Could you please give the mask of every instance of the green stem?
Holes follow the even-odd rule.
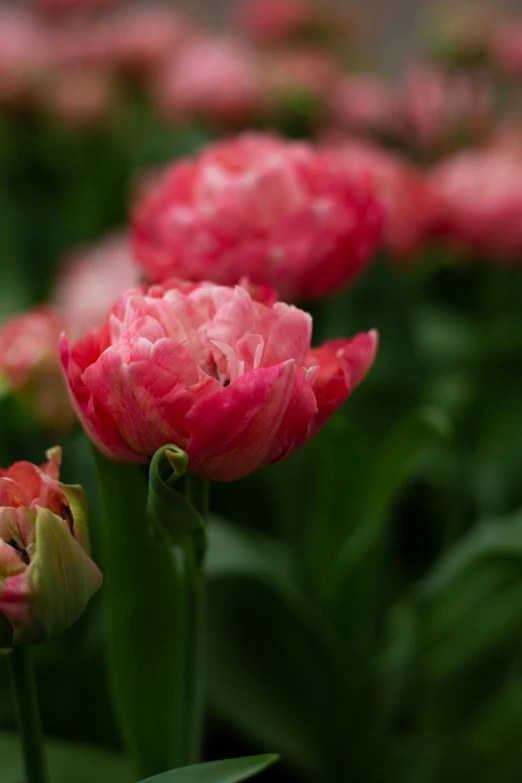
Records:
[[[203,569],[204,558],[195,546],[193,552],[184,552],[185,574],[185,612],[184,659],[185,665],[184,680],[185,684],[183,712],[184,716],[183,729],[182,765],[197,764],[201,759],[203,722],[205,698],[206,641],[205,636],[205,581]],[[209,482],[187,475],[185,482],[185,494],[205,521],[208,515],[209,495]]]
[[[39,709],[33,668],[29,649],[25,647],[15,647],[9,656],[12,678],[13,690],[22,742],[26,779],[26,783],[46,783],[47,781]]]

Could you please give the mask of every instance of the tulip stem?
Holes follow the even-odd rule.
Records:
[[[13,691],[22,742],[26,779],[25,783],[48,783],[46,771],[39,708],[33,667],[29,647],[15,647],[9,656],[13,687]]]
[[[183,766],[198,763],[201,759],[206,677],[205,678],[206,661],[205,580],[203,567],[204,558],[196,547],[193,552],[185,552],[186,575],[185,632],[184,638],[185,648],[184,660],[185,664],[185,733]],[[195,477],[187,474],[185,484],[185,492],[187,497],[206,522],[208,516],[210,482]]]

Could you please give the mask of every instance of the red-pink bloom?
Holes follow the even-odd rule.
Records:
[[[5,470],[0,468],[0,648],[41,642],[64,631],[80,617],[92,595],[99,589],[102,579],[100,571],[89,557],[89,543],[85,511],[85,499],[81,487],[64,485],[58,481],[62,450],[57,447],[47,452],[48,463],[39,467],[29,462],[18,462]]]
[[[434,170],[431,180],[444,208],[443,215],[442,233],[461,251],[482,259],[511,261],[518,264],[522,257],[522,156],[506,149],[492,149],[481,151],[469,151],[453,156]]]
[[[154,97],[161,114],[169,120],[182,121],[204,119],[227,125],[243,125],[260,115],[263,97],[260,64],[257,54],[245,44],[235,39],[202,37],[188,43],[174,54],[159,73],[153,88]]]
[[[396,135],[397,131],[397,97],[393,88],[383,80],[373,75],[363,74],[346,76],[338,81],[331,91],[329,98],[329,108],[331,120],[334,126],[350,131],[381,138]]]
[[[49,308],[41,308],[9,318],[0,327],[0,385],[6,385],[11,392],[22,397],[29,405],[37,418],[48,428],[54,430],[67,430],[73,423],[74,417],[61,372],[58,349],[59,338],[63,328],[63,323],[60,317]]]
[[[236,480],[293,452],[311,438],[365,376],[375,357],[377,342],[376,332],[360,334],[351,340],[337,340],[310,350],[311,317],[299,309],[273,300],[265,290],[227,287],[208,283],[171,282],[126,293],[116,304],[103,327],[71,345],[64,336],[62,344],[62,359],[74,404],[85,429],[101,451],[114,460],[139,463],[149,461],[159,447],[171,443],[185,449],[189,456],[189,471],[199,476],[220,481]]]
[[[67,325],[67,332],[77,335],[83,334],[90,329],[101,325],[116,299],[123,293],[139,284],[139,271],[133,260],[129,240],[125,234],[115,233],[94,245],[76,250],[65,259],[61,269],[54,296],[54,303]]]
[[[399,155],[364,141],[350,140],[339,145],[338,149],[346,166],[357,175],[368,177],[377,195],[385,207],[386,215],[384,241],[386,247],[394,258],[400,261],[408,260],[421,249],[426,240],[430,237],[440,218],[440,205],[431,187],[423,173],[407,160]]]
[[[151,280],[163,280],[171,276],[194,280],[209,279],[225,284],[235,284],[245,275],[254,282],[273,286],[282,298],[292,300],[321,297],[333,292],[345,285],[367,266],[380,240],[383,220],[382,210],[366,183],[357,180],[345,169],[337,153],[317,149],[305,143],[292,143],[273,136],[258,134],[245,134],[234,139],[211,145],[192,160],[177,161],[147,187],[134,208],[133,233],[135,255]]]
[[[401,137],[405,145],[428,155],[438,154],[462,146],[464,142],[476,142],[484,138],[491,127],[493,104],[493,95],[489,84],[484,78],[468,73],[446,73],[441,69],[425,66],[420,66],[409,69],[398,92],[398,112],[401,129]]]

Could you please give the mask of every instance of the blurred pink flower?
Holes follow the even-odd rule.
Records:
[[[48,42],[43,28],[36,17],[21,9],[0,6],[0,105],[24,105],[30,98],[32,89],[39,76],[46,61],[48,49]]]
[[[54,294],[54,303],[66,323],[68,333],[79,336],[92,328],[100,326],[115,301],[127,290],[135,287],[139,282],[139,270],[133,261],[129,238],[124,234],[112,234],[97,244],[74,251],[64,261]]]
[[[255,39],[271,43],[283,41],[298,36],[312,24],[317,11],[317,5],[311,0],[241,0],[238,7],[238,18],[241,28]]]
[[[40,93],[40,103],[52,114],[66,124],[78,128],[86,128],[98,125],[107,120],[115,107],[117,95],[115,82],[111,73],[105,69],[95,68],[82,65],[58,69],[49,75]]]
[[[237,19],[240,29],[250,37],[263,44],[286,43],[308,43],[312,41],[323,46],[340,43],[344,46],[352,36],[352,19],[340,7],[323,0],[239,0]]]
[[[51,431],[65,431],[71,427],[75,417],[69,401],[60,368],[58,349],[59,338],[64,325],[60,317],[51,308],[40,308],[9,318],[0,325],[0,384],[7,386],[8,390],[25,400],[38,420]]]
[[[405,146],[429,155],[444,153],[467,143],[477,142],[485,137],[492,124],[493,96],[489,83],[482,77],[464,72],[458,73],[447,73],[441,69],[427,66],[415,66],[407,71],[398,92],[398,112],[401,129],[401,137]]]
[[[329,98],[329,111],[332,124],[337,127],[370,136],[384,138],[397,133],[397,99],[394,88],[378,77],[370,74],[354,74],[342,77],[332,89]]]
[[[284,109],[295,95],[306,96],[313,99],[322,105],[326,103],[326,97],[338,75],[338,67],[329,54],[316,48],[299,46],[278,49],[271,49],[264,59],[262,65],[262,75],[268,110]]]
[[[496,25],[491,36],[490,49],[492,61],[497,68],[502,72],[508,75],[522,78],[522,19],[507,19]]]
[[[39,10],[45,13],[54,14],[59,14],[72,11],[93,11],[108,7],[124,1],[125,0],[32,0],[33,5]]]
[[[373,363],[377,347],[377,335],[373,332],[360,334],[350,340],[335,340],[314,350],[310,348],[312,321],[307,313],[283,303],[257,299],[255,289],[173,281],[127,293],[116,304],[102,328],[71,345],[65,337],[62,342],[62,359],[77,412],[88,434],[104,454],[120,462],[148,462],[159,447],[172,443],[186,450],[189,456],[188,470],[198,476],[220,481],[236,480],[291,453],[312,437],[362,380]]]
[[[367,183],[356,179],[342,164],[342,159],[334,152],[319,150],[308,144],[287,141],[275,136],[250,133],[209,146],[195,158],[176,161],[146,187],[133,209],[133,238],[136,257],[151,280],[162,280],[174,275],[187,279],[212,279],[219,283],[234,284],[246,275],[254,282],[274,286],[282,298],[292,301],[326,296],[345,286],[368,265],[381,238],[383,214]]]
[[[440,206],[434,192],[423,173],[408,161],[399,155],[367,142],[359,140],[350,140],[340,144],[338,148],[344,163],[355,175],[368,178],[377,196],[385,207],[386,215],[384,237],[384,243],[393,258],[401,262],[411,260],[413,256],[421,250],[426,241],[432,234],[440,219]]]
[[[520,263],[522,256],[522,155],[506,149],[492,149],[481,151],[469,151],[453,156],[434,169],[430,179],[443,206],[441,233],[459,250],[470,256],[491,261],[502,260],[506,262]]]
[[[193,26],[185,16],[166,5],[148,3],[146,4],[130,6],[112,14],[105,24],[105,32],[112,54],[112,63],[121,70],[133,74],[148,74],[170,57],[195,34]]]
[[[181,121],[204,119],[227,125],[244,125],[261,114],[263,97],[260,64],[257,55],[250,47],[236,39],[202,37],[188,43],[177,52],[159,73],[153,88],[153,94],[161,115],[170,120]]]
[[[40,467],[28,462],[17,462],[7,469],[0,468],[0,648],[42,642],[61,633],[79,619],[91,597],[101,587],[102,575],[89,556],[89,543],[85,510],[85,498],[81,487],[65,485],[58,481],[62,449],[56,447],[47,452],[48,462]]]

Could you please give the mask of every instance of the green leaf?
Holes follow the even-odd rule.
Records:
[[[270,745],[292,764],[312,775],[320,775],[328,765],[332,768],[338,761],[336,754],[344,743],[345,726],[337,719],[346,663],[337,647],[334,631],[322,614],[318,612],[300,587],[297,570],[290,551],[283,545],[262,535],[213,518],[209,526],[208,589],[209,665],[209,697],[214,710],[243,734],[262,745]]]
[[[522,624],[520,609],[522,602],[522,511],[507,518],[483,520],[448,550],[425,580],[414,589],[411,595],[396,606],[390,616],[386,649],[381,659],[381,689],[392,713],[407,707],[427,732],[434,734],[458,733],[469,747],[472,733],[479,732],[483,735],[492,716],[491,711],[505,689],[504,701],[507,706],[507,692],[519,682],[519,653]],[[506,727],[506,739],[498,730],[496,743],[511,742],[513,720]]]
[[[94,783],[129,783],[133,780],[128,762],[121,756],[92,746],[47,740],[46,745],[46,755],[48,759],[50,772],[50,783]],[[16,734],[0,733],[0,783],[20,783],[23,777],[23,768],[21,742]]]
[[[382,444],[365,483],[364,504],[358,524],[349,533],[331,564],[327,586],[329,593],[337,598],[337,603],[344,604],[347,583],[355,571],[365,571],[369,581],[374,580],[374,573],[367,567],[369,559],[375,558],[382,545],[390,506],[401,488],[419,466],[426,455],[448,432],[448,424],[433,410],[421,410],[411,414],[397,425]]]
[[[280,758],[276,755],[262,755],[207,763],[181,768],[141,781],[141,783],[239,783],[255,776],[276,762]]]
[[[120,724],[137,772],[140,776],[155,774],[175,767],[181,751],[178,745],[181,741],[177,728],[182,718],[178,713],[182,674],[180,663],[182,653],[179,627],[182,620],[182,569],[164,540],[152,534],[147,521],[147,482],[138,467],[112,463],[94,450],[99,477],[104,514],[103,535],[103,552],[104,594],[107,616],[107,636],[111,677]]]

